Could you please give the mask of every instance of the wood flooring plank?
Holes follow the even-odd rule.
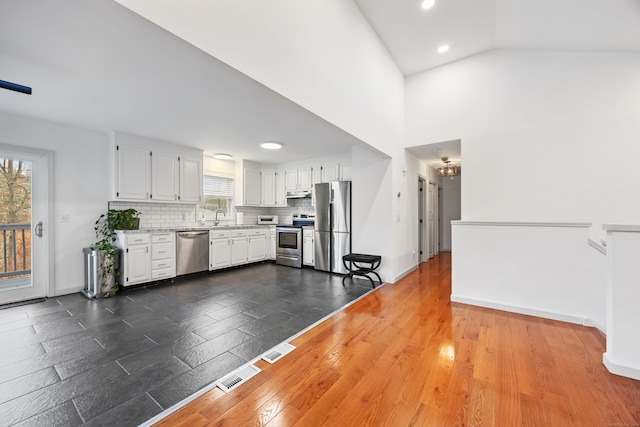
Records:
[[[273,365],[256,362],[264,371],[228,394],[212,390],[156,425],[209,425],[325,426],[527,426],[598,426],[617,424],[640,424],[640,382],[610,374],[602,364],[605,341],[599,332],[589,327],[450,302],[450,254],[442,253],[392,285],[383,286],[292,341],[297,349]]]

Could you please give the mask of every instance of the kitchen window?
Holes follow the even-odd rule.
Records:
[[[206,219],[214,219],[216,210],[220,209],[224,211],[225,215],[228,219],[232,213],[233,199],[233,178],[215,175],[209,175],[205,174],[203,185],[203,201],[200,208],[200,214]]]

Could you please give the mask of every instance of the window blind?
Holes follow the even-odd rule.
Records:
[[[233,179],[219,176],[204,175],[203,192],[205,196],[211,196],[223,198],[231,198],[233,195]]]

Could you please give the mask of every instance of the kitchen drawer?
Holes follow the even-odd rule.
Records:
[[[154,269],[152,271],[152,279],[161,279],[174,277],[173,270],[171,267],[167,267],[169,268],[156,269],[158,270]]]
[[[171,242],[175,241],[175,233],[154,233],[152,236],[152,243],[158,243]]]
[[[142,244],[149,244],[150,242],[150,234],[148,233],[132,233],[130,234],[126,234],[125,237],[126,244],[127,246],[131,245]]]
[[[254,236],[256,235],[261,236],[265,236],[269,234],[269,230],[267,229],[249,229],[251,230],[246,230],[247,235],[250,236]]]
[[[174,265],[174,261],[170,259],[169,260],[165,259],[166,260],[158,260],[152,261],[152,271],[165,269],[168,268],[172,270]]]
[[[154,243],[152,246],[152,260],[166,259],[175,257],[175,250],[174,246],[172,242],[168,242],[166,243]]]
[[[303,237],[306,238],[313,238],[314,236],[314,230],[312,229],[303,229]]]
[[[213,239],[223,238],[227,238],[231,237],[231,231],[229,230],[224,231],[210,230],[210,238]]]
[[[231,236],[234,237],[243,237],[247,236],[247,230],[231,230]]]

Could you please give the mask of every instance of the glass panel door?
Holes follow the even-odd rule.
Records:
[[[46,163],[42,157],[27,153],[15,153],[0,150],[0,304],[3,304],[46,296],[48,285],[48,275],[46,271],[37,271],[41,265],[42,258],[46,256],[45,229],[44,213],[46,209]]]

